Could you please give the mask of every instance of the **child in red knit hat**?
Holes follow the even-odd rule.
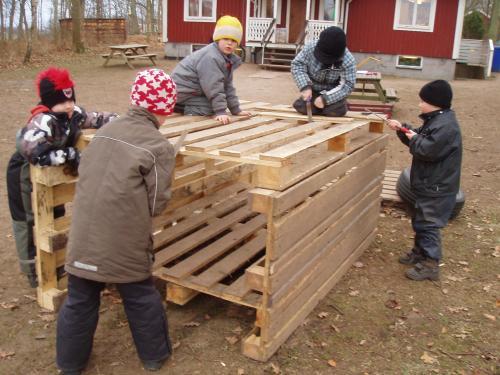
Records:
[[[48,166],[67,165],[66,172],[71,173],[76,173],[81,153],[74,147],[83,128],[98,128],[118,115],[111,113],[87,112],[82,108],[75,105],[75,95],[74,84],[67,70],[51,67],[39,73],[36,82],[40,103],[31,110],[31,115],[25,127],[16,134],[16,146],[17,150],[10,159],[7,170],[8,201],[13,224],[13,228],[18,255],[22,272],[26,274],[32,287],[36,287],[37,283],[34,260],[36,252],[33,240],[33,215],[31,207],[31,184],[29,170],[29,165]],[[57,216],[64,215],[64,207],[59,207],[53,212]]]

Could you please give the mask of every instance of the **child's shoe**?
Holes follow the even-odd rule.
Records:
[[[416,264],[414,267],[406,271],[406,277],[413,280],[417,281],[430,280],[435,281],[439,280],[439,262],[433,259],[426,259],[426,260]]]
[[[153,371],[158,371],[160,370],[167,359],[166,357],[165,359],[159,360],[144,360],[142,361],[143,367],[145,370],[155,372]]]

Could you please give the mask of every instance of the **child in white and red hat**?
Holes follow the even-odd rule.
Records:
[[[174,147],[162,136],[158,129],[168,115],[172,113],[176,100],[176,86],[169,76],[161,69],[150,69],[138,73],[131,90],[130,99],[131,106],[126,115],[112,122],[98,131],[83,154],[80,165],[69,238],[65,269],[68,273],[68,295],[58,317],[57,334],[57,365],[64,374],[80,374],[87,364],[90,354],[99,311],[100,293],[107,283],[115,283],[121,295],[138,355],[145,369],[152,371],[159,370],[171,353],[171,348],[166,317],[160,296],[153,284],[151,270],[153,260],[152,217],[161,214],[164,210],[170,197],[171,179],[175,163]]]
[[[10,159],[7,170],[8,201],[13,225],[14,234],[21,270],[26,275],[32,287],[37,287],[37,278],[35,268],[35,256],[36,252],[33,240],[33,215],[31,207],[31,184],[29,170],[29,164],[41,166],[54,166],[65,165],[65,172],[76,175],[80,153],[75,147],[82,128],[98,128],[118,116],[114,113],[96,112],[87,112],[76,104],[74,84],[67,70],[54,67],[50,67],[39,74],[36,80],[37,89],[40,103],[31,110],[31,115],[26,125],[18,132],[16,142],[17,150]],[[56,207],[54,214],[59,217],[64,214],[64,206]]]

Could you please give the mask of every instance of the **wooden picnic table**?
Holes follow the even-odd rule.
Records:
[[[108,54],[104,54],[102,55],[105,59],[103,66],[107,66],[108,62],[115,57],[119,58],[123,58],[124,62],[132,69],[135,69],[130,60],[141,59],[148,59],[156,66],[155,59],[157,55],[147,52],[148,44],[124,44],[120,45],[109,46],[111,52]]]
[[[386,103],[389,101],[397,101],[396,93],[394,89],[384,89],[381,83],[382,75],[380,72],[363,71],[357,71],[356,76],[356,84],[352,94],[348,97],[351,99],[372,100]]]

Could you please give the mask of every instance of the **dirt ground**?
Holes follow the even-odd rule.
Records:
[[[453,104],[462,128],[464,143],[462,188],[467,196],[462,214],[443,231],[444,255],[441,281],[416,283],[405,279],[403,266],[397,263],[397,256],[411,247],[412,233],[408,218],[401,209],[390,207],[382,207],[377,239],[353,267],[266,364],[245,358],[240,352],[240,342],[233,343],[249,331],[254,320],[254,311],[205,296],[199,296],[184,307],[169,304],[167,308],[174,354],[159,374],[434,374],[500,374],[500,266],[500,152],[498,111],[500,107],[500,76],[486,80],[459,80],[452,83],[455,94]],[[34,299],[35,294],[19,271],[11,229],[5,184],[5,168],[13,150],[16,130],[24,125],[30,109],[36,102],[33,80],[37,72],[45,66],[0,70],[0,96],[2,124],[0,128],[0,303],[0,374],[55,374],[55,315],[40,309]],[[127,106],[128,89],[136,73],[123,65],[103,68],[99,57],[85,55],[57,61],[59,65],[69,68],[75,78],[77,103],[88,109],[124,112]],[[145,374],[136,355],[121,304],[113,292],[103,298],[99,325],[95,338],[92,357],[85,374]],[[250,78],[260,70],[254,65],[245,64],[236,74],[235,82],[240,98],[280,104],[292,103],[298,92],[289,73],[276,73],[274,79]],[[417,92],[425,81],[384,77],[383,86],[396,88],[402,100],[396,104],[394,117],[409,122],[418,123]],[[394,136],[390,141],[387,165],[388,169],[401,169],[410,163],[410,155]],[[171,72],[176,61],[159,60],[159,66]]]

